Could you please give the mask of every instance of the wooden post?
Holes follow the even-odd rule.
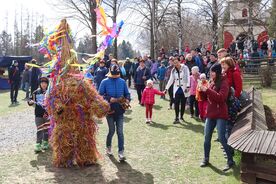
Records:
[[[248,184],[255,184],[256,182],[256,175],[252,173],[250,173],[247,171],[248,167],[248,164],[254,164],[254,156],[253,154],[243,153],[242,152],[241,165],[241,182]]]

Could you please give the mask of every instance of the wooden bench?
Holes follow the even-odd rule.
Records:
[[[228,141],[229,145],[236,150],[238,150],[242,153],[241,166],[241,182],[250,184],[261,183],[276,183],[276,131],[269,131],[267,126],[266,121],[265,113],[262,100],[261,93],[252,87],[248,92],[250,96],[250,103],[239,113],[237,121],[233,129]]]

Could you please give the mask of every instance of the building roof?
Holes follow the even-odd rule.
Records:
[[[233,128],[231,136],[229,137],[228,144],[235,149],[247,153],[254,153],[259,154],[272,155],[276,156],[276,131],[268,131],[268,126],[267,128],[266,122],[265,113],[262,101],[261,93],[253,88],[248,92],[251,98],[250,103],[242,110],[238,116],[237,122]]]

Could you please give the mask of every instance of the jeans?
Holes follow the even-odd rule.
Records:
[[[180,94],[175,94],[174,102],[175,106],[175,119],[179,119],[179,109],[181,112],[180,117],[183,118],[185,110],[186,101],[187,99],[184,95],[184,93]],[[181,106],[181,111],[179,108],[180,104]]]
[[[131,79],[132,81],[131,76],[128,72],[125,77],[125,81],[128,81],[128,87],[131,87]]]
[[[40,143],[41,145],[42,141],[48,141],[48,129],[50,125],[49,121],[45,118],[41,117],[36,117],[35,120],[36,125],[37,129],[37,139],[36,143]]]
[[[221,143],[227,155],[227,162],[228,164],[232,164],[233,162],[233,157],[230,150],[230,146],[227,143],[227,141],[225,137],[226,130],[227,120],[219,119],[211,119],[207,118],[205,123],[204,134],[205,138],[204,143],[204,159],[205,161],[209,161],[209,156],[211,148],[211,141],[213,132],[215,127],[217,127],[219,140]]]
[[[171,108],[174,103],[173,90],[173,85],[168,89],[168,93],[170,98],[170,106]]]
[[[191,116],[195,115],[197,118],[199,116],[198,101],[197,103],[196,96],[195,95],[191,95],[189,98],[190,112]],[[194,109],[195,106],[195,111]]]
[[[24,87],[26,94],[26,98],[27,98],[31,97],[29,95],[30,91],[30,87],[28,82],[25,82],[25,86]]]
[[[166,86],[164,85],[166,85],[164,80],[160,80],[159,83],[160,81],[159,86],[160,91],[164,92],[162,91],[164,91]]]
[[[124,150],[124,141],[123,126],[124,118],[123,114],[121,115],[108,115],[106,118],[108,123],[109,131],[107,136],[106,145],[107,148],[112,146],[112,139],[115,132],[115,127],[116,129],[116,130],[118,138],[118,144],[119,152],[123,152]]]
[[[136,87],[138,98],[140,104],[141,102],[142,95],[144,88],[145,90],[145,85],[144,84],[142,85],[138,84],[140,85],[136,85]]]
[[[226,127],[226,134],[225,135],[227,142],[231,134],[232,130],[234,126],[234,124],[232,122],[228,121]],[[234,150],[231,146],[230,148],[231,153],[233,156],[234,152]]]
[[[10,96],[11,102],[16,102],[17,101],[18,91],[20,86],[19,82],[13,82],[11,83]]]

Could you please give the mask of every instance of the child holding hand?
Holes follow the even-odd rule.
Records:
[[[208,88],[209,87],[209,83],[207,79],[206,80],[206,76],[204,73],[200,75],[196,91],[196,100],[198,101],[198,105],[200,117],[202,121],[205,121],[206,117],[207,106],[208,102],[207,100],[207,96],[206,94],[201,92],[200,89],[201,86],[204,86]]]
[[[142,97],[142,103],[145,105],[146,109],[146,123],[152,123],[152,112],[153,106],[155,103],[155,97],[156,93],[158,95],[164,96],[165,94],[165,93],[158,90],[154,88],[153,87],[153,81],[151,80],[147,80],[147,85],[143,92]]]

